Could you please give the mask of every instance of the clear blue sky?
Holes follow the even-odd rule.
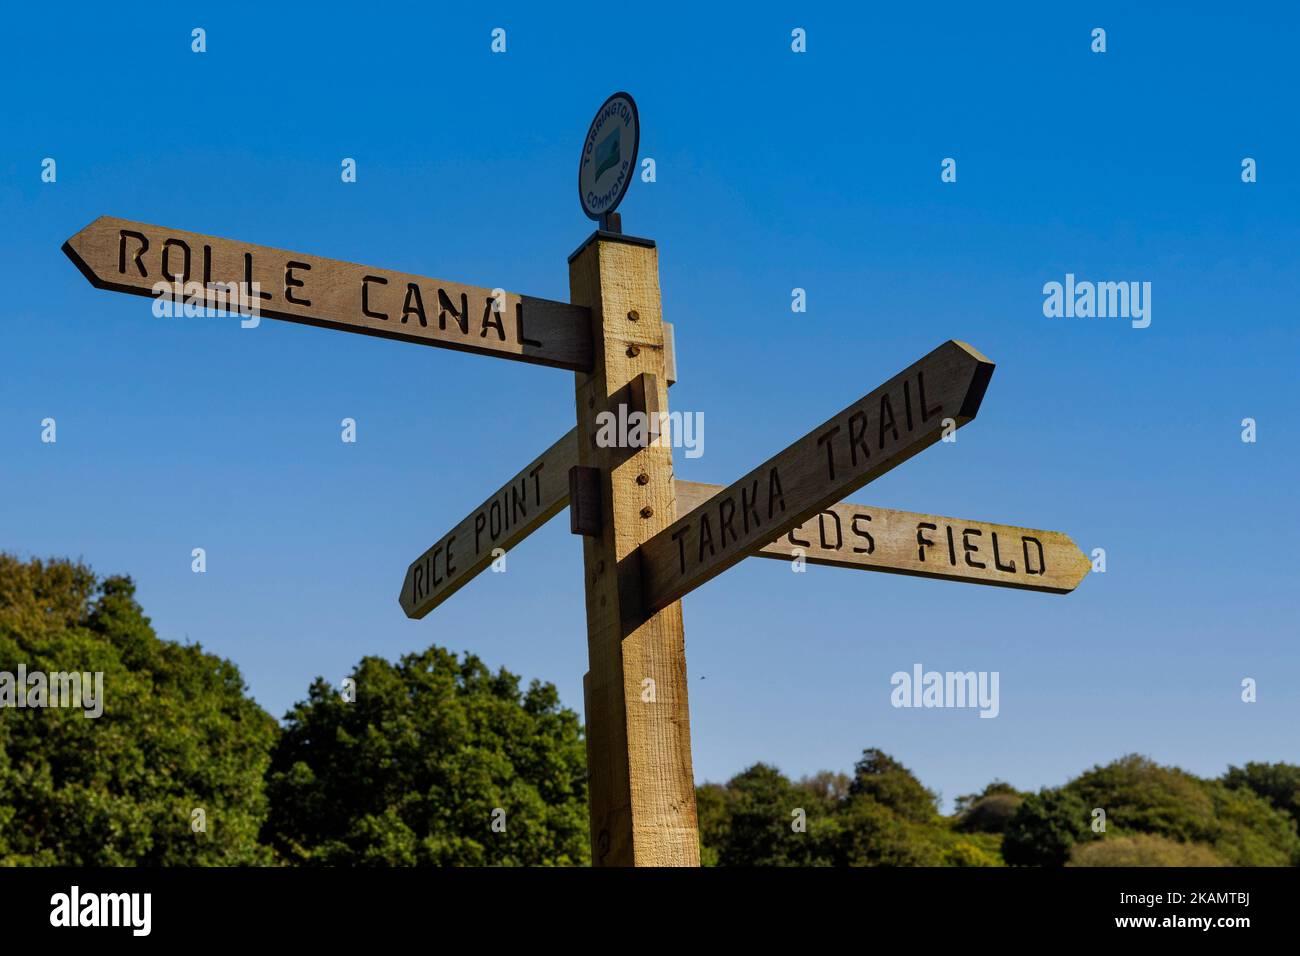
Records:
[[[746,561],[684,601],[696,779],[720,780],[761,759],[792,775],[850,767],[865,746],[885,748],[950,800],[998,777],[1034,789],[1134,750],[1205,775],[1248,760],[1300,760],[1300,652],[1297,648],[1297,315],[1300,299],[1296,12],[1282,6],[1088,3],[804,12],[800,5],[747,5],[743,16],[659,3],[539,13],[533,4],[386,14],[375,7],[131,7],[68,16],[19,5],[0,43],[5,119],[0,135],[0,546],[24,556],[81,556],[101,573],[131,573],[158,632],[235,660],[258,701],[280,716],[319,674],[336,683],[365,653],[394,657],[436,642],[554,684],[579,711],[585,654],[580,545],[559,517],[510,554],[507,575],[484,574],[420,623],[405,620],[395,599],[407,564],[574,421],[570,373],[277,322],[249,331],[229,319],[152,319],[147,300],[92,289],[60,251],[62,241],[102,213],[453,280],[567,299],[567,256],[591,231],[574,194],[578,148],[596,106],[619,88],[635,95],[657,183],[635,182],[622,208],[626,230],[658,241],[665,317],[676,324],[680,375],[672,407],[706,415],[705,456],[678,462],[678,477],[724,483],[742,474],[949,337],[970,341],[999,366],[976,422],[851,497],[854,501],[1067,531],[1086,550],[1105,547],[1109,566],[1065,597],[823,568],[794,576],[782,562]],[[891,708],[889,676],[919,661],[928,669],[1000,671],[1002,714]],[[1151,281],[1153,323],[1043,317],[1041,286],[1070,272],[1082,279]],[[358,420],[357,444],[339,441],[341,418]],[[1241,678],[1258,680],[1258,703],[1240,702]],[[791,28],[807,29],[808,53],[790,52]],[[357,159],[358,183],[340,182],[341,158]],[[492,28],[507,29],[507,54],[489,52]],[[1092,27],[1107,29],[1107,53],[1089,52]],[[808,313],[791,313],[791,288],[807,289]],[[58,444],[40,443],[44,417],[58,420]],[[207,549],[208,573],[191,573],[191,548]],[[1258,419],[1258,443],[1240,441],[1242,418]],[[206,28],[208,53],[189,52],[194,26]],[[57,159],[58,183],[40,182],[42,158]],[[1258,184],[1240,182],[1245,156],[1258,160]],[[958,160],[957,183],[940,182],[942,158]]]

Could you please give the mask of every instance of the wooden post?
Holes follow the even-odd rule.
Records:
[[[676,520],[671,445],[665,440],[644,448],[598,446],[601,412],[619,413],[619,404],[633,410],[632,381],[643,372],[658,393],[656,407],[667,411],[664,341],[656,251],[652,241],[595,234],[569,259],[571,303],[590,309],[593,332],[593,371],[575,374],[579,465],[598,469],[602,528],[599,536],[583,537],[589,668],[584,681],[593,866],[699,866],[699,846],[691,752],[683,624],[680,602],[673,602],[647,618],[642,612],[638,546]]]

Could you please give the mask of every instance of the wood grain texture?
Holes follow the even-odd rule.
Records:
[[[677,366],[675,344],[675,328],[673,324],[664,322],[664,374],[667,385],[671,387],[677,380]]]
[[[200,290],[215,282],[237,288],[243,283],[259,285],[258,312],[259,316],[579,371],[591,369],[590,313],[583,307],[506,292],[498,298],[493,291],[507,286],[478,287],[109,217],[100,217],[64,243],[63,250],[95,287],[157,298],[159,282],[195,282]]]
[[[491,564],[494,549],[508,550],[564,508],[569,503],[569,470],[577,461],[577,434],[572,430],[526,466],[409,566],[399,596],[399,602],[408,617],[421,619]]]
[[[587,536],[599,537],[603,530],[603,517],[601,512],[600,473],[596,468],[579,465],[574,465],[569,471],[569,496],[570,528],[571,534]]]
[[[596,350],[592,373],[575,377],[580,464],[600,469],[603,527],[600,538],[583,537],[589,661],[585,692],[593,865],[699,865],[699,854],[681,606],[671,602],[647,617],[642,611],[638,547],[674,519],[674,496],[671,449],[665,442],[638,449],[598,446],[598,416],[628,402],[631,381],[642,372],[653,374],[659,408],[667,408],[657,249],[598,236],[570,259],[571,301],[591,309]]]
[[[1061,594],[1074,590],[1091,568],[1091,563],[1068,535],[1058,532],[841,502],[822,511],[758,551],[755,555],[789,562],[798,554],[809,564],[876,571]],[[699,508],[725,489],[721,486],[677,480],[676,487],[677,507],[684,512]]]
[[[667,606],[855,490],[938,441],[945,428],[958,428],[975,418],[994,365],[969,345],[950,340],[758,467],[700,507],[684,514],[641,547],[644,606],[648,612]]]
[[[659,441],[667,410],[659,406],[659,396],[662,391],[659,387],[657,378],[653,373],[643,372],[635,376],[629,384],[629,410],[644,416],[644,435],[631,428],[629,437],[648,443]]]

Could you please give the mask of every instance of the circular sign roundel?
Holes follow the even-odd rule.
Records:
[[[585,214],[596,221],[611,212],[618,206],[627,190],[634,172],[639,144],[639,119],[636,105],[630,94],[619,92],[609,97],[596,113],[584,141],[580,159],[578,183],[580,201]]]

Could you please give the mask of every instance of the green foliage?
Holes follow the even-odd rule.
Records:
[[[728,808],[727,791],[722,785],[707,783],[696,788],[697,821],[701,848],[701,866],[719,866],[720,848],[724,845],[731,825],[731,820]]]
[[[1011,865],[1060,866],[1067,862],[1074,844],[1088,832],[1087,808],[1075,793],[1062,790],[1045,790],[1037,794],[1030,794],[1020,805],[1005,831],[1002,847],[1003,858]]]
[[[968,867],[989,867],[998,865],[997,859],[971,842],[963,841],[954,845],[944,852],[944,863],[949,866]]]
[[[1106,811],[1106,839],[1149,833],[1183,845],[1199,844],[1234,866],[1287,866],[1300,860],[1300,843],[1294,821],[1250,788],[1243,777],[1235,788],[1219,780],[1203,780],[1176,768],[1164,767],[1132,754],[1106,765],[1093,768],[1064,786],[1026,799],[1006,830],[1002,853],[1009,864],[1026,865],[1062,865],[1070,858],[1074,843],[1101,838],[1091,828],[1093,808]],[[1093,859],[1088,853],[1105,854],[1118,851],[1080,849],[1074,859]],[[1273,779],[1257,772],[1256,780]]]
[[[266,812],[263,779],[276,729],[274,720],[248,698],[237,667],[198,648],[159,640],[135,599],[131,579],[114,576],[101,581],[85,566],[67,561],[21,561],[0,553],[0,671],[103,672],[103,711],[99,717],[86,718],[84,708],[25,708],[0,710],[0,865],[151,866],[259,864],[271,859],[256,837]],[[206,832],[191,829],[192,810],[205,810]]]
[[[773,766],[758,763],[732,778],[724,788],[716,788],[706,794],[707,820],[702,829],[702,844],[715,852],[718,866],[799,866],[825,863],[820,842],[829,813],[814,791],[792,783]],[[795,831],[797,810],[803,812],[804,831]]]
[[[1025,798],[1017,794],[1000,793],[978,799],[957,822],[957,828],[967,832],[1004,833]]]
[[[103,672],[103,715],[89,720],[80,708],[0,709],[0,865],[498,865],[581,865],[589,861],[584,746],[577,715],[561,706],[554,686],[534,682],[523,691],[518,677],[437,647],[391,662],[364,657],[352,674],[358,695],[351,703],[319,678],[287,716],[283,730],[249,698],[235,665],[199,649],[158,639],[127,577],[98,578],[85,566],[68,561],[24,562],[0,554],[0,672]],[[1300,765],[1249,763],[1211,781],[1132,755],[1091,769],[1062,786],[1027,795],[1000,781],[957,799],[954,817],[939,816],[937,798],[897,759],[869,748],[848,775],[827,771],[793,782],[769,765],[758,763],[726,782],[696,789],[703,864],[745,866],[1274,866],[1300,864]],[[202,808],[207,831],[191,831],[191,813]],[[1106,831],[1092,831],[1094,808],[1106,811]]]
[[[1292,820],[1257,791],[1284,805],[1290,794],[1290,765],[1254,765],[1227,775],[1228,782],[1202,779],[1133,755],[1093,768],[1064,786],[1026,795],[1000,780],[958,799],[954,817],[939,817],[935,797],[900,762],[878,750],[868,749],[849,778],[826,772],[792,783],[772,766],[756,764],[724,785],[708,784],[697,790],[703,860],[714,866],[1001,866],[1081,866],[1286,865],[1300,860],[1300,843]],[[792,831],[790,811],[799,806],[808,814],[806,832]],[[1093,832],[1094,808],[1106,810],[1106,831]]]
[[[433,647],[421,654],[406,655],[395,665],[375,657],[364,658],[352,674],[358,697],[351,703],[319,678],[310,688],[308,700],[293,707],[274,753],[267,786],[272,808],[263,834],[289,862],[319,865],[569,865],[589,862],[584,743],[576,714],[560,706],[555,686],[535,681],[522,693],[518,678],[503,669],[493,675],[478,658]],[[504,831],[492,829],[500,811],[504,810]]]
[[[1213,823],[1213,801],[1200,780],[1174,768],[1164,768],[1138,755],[1128,755],[1105,766],[1094,767],[1067,785],[1067,789],[1080,798],[1087,808],[1105,809],[1108,830],[1114,831],[1158,833],[1184,842],[1206,838]]]
[[[1205,844],[1180,842],[1171,838],[1152,834],[1134,834],[1136,835],[1111,837],[1075,845],[1067,865],[1073,867],[1220,867],[1228,864]]]
[[[1177,768],[1163,767],[1143,757],[1130,755],[1103,767],[1095,767],[1066,786],[1088,806],[1106,809],[1108,834],[1152,833],[1187,843],[1204,843],[1233,865],[1256,866],[1288,866],[1300,853],[1294,822],[1248,788],[1232,789],[1221,781],[1200,779]]]
[[[958,830],[969,833],[1003,833],[1014,817],[1025,797],[1011,785],[1001,781],[993,781],[980,793],[958,797],[955,802],[955,808],[958,818],[954,825]]]
[[[962,815],[967,813],[975,804],[984,799],[996,796],[1009,796],[1021,798],[1025,796],[1008,783],[999,780],[995,780],[986,786],[980,793],[958,796],[954,802],[955,814]]]
[[[937,814],[938,796],[923,786],[908,769],[888,755],[874,748],[865,750],[862,757],[855,766],[853,778],[849,788],[850,797],[867,796],[898,814],[901,818],[920,823],[930,823]]]
[[[934,866],[942,863],[942,854],[935,842],[928,838],[927,828],[914,823],[869,796],[861,795],[850,798],[836,819],[837,826],[833,835],[834,863],[840,866]]]
[[[797,785],[812,794],[827,811],[832,811],[842,803],[849,795],[852,779],[845,774],[828,771],[821,771],[814,775],[802,778]]]
[[[1300,766],[1284,763],[1273,764],[1250,762],[1243,768],[1232,766],[1222,779],[1225,785],[1234,790],[1248,789],[1268,801],[1275,808],[1289,815],[1294,822],[1300,825]]]
[[[1212,798],[1213,823],[1206,828],[1207,840],[1217,854],[1236,866],[1300,866],[1300,844],[1295,821],[1284,813],[1275,809],[1263,798],[1248,790],[1232,790],[1218,780],[1200,782]]]
[[[826,771],[793,783],[775,768],[760,762],[734,777],[726,785],[708,784],[696,789],[703,862],[725,866],[899,866],[942,865],[948,862],[945,838],[952,836],[936,816],[934,795],[925,789],[904,766],[879,750],[867,750],[855,769],[854,778]],[[960,850],[953,859],[997,859],[995,847],[964,856]],[[804,830],[795,830],[793,810],[804,811]]]

